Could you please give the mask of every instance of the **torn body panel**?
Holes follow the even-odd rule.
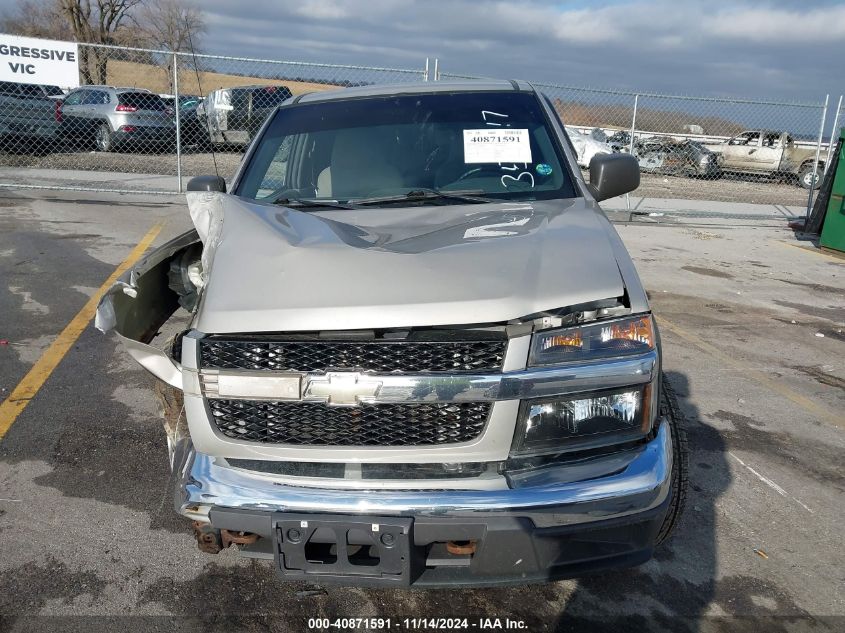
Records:
[[[131,356],[140,364],[159,379],[176,388],[182,389],[181,365],[163,351],[149,344],[162,326],[173,314],[179,306],[179,295],[168,286],[170,265],[172,259],[199,241],[197,231],[192,230],[173,239],[151,253],[118,280],[102,298],[98,307],[95,324],[102,332],[115,331]]]

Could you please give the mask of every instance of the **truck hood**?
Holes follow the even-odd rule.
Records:
[[[219,223],[210,231],[214,239],[205,239],[207,281],[194,326],[205,333],[365,329],[502,322],[551,309],[622,296],[624,289],[611,238],[615,231],[598,207],[582,198],[526,203],[473,204],[307,211],[248,201],[231,195],[215,194]],[[208,225],[196,221],[204,214],[195,205],[190,208],[201,237],[209,234]]]

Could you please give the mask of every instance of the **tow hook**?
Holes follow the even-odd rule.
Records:
[[[232,545],[250,545],[255,543],[259,539],[258,534],[214,528],[210,523],[199,521],[193,521],[192,523],[199,550],[205,553],[216,554]]]
[[[258,539],[258,535],[251,533],[241,531],[237,532],[224,529],[221,529],[220,532],[222,540],[223,548],[226,548],[233,544],[242,545],[250,545],[255,543]]]
[[[457,556],[468,555],[473,555],[476,551],[477,542],[474,540],[469,540],[467,541],[448,541],[446,544],[446,548],[449,554]]]
[[[221,531],[211,526],[211,524],[199,521],[193,521],[192,524],[197,541],[198,547],[202,552],[212,554],[217,554],[223,549],[223,545]]]

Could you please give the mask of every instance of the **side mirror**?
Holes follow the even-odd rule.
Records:
[[[226,182],[221,176],[204,175],[194,177],[187,183],[187,192],[196,191],[217,192],[226,193]]]
[[[614,153],[612,154],[595,154],[589,164],[590,179],[590,187],[595,198],[598,202],[633,191],[638,188],[640,181],[640,171],[637,159],[628,154]]]

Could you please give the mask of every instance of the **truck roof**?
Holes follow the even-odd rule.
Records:
[[[534,92],[533,86],[526,81],[506,80],[480,79],[478,80],[467,80],[406,83],[362,86],[306,93],[296,98],[296,102],[302,103],[375,96],[385,96],[447,92],[510,91],[522,90]]]
[[[240,91],[251,90],[265,90],[269,89],[274,90],[280,90],[285,89],[290,90],[289,86],[282,84],[245,84],[243,85],[239,85],[219,88],[211,90],[208,92],[220,92],[242,90]]]

